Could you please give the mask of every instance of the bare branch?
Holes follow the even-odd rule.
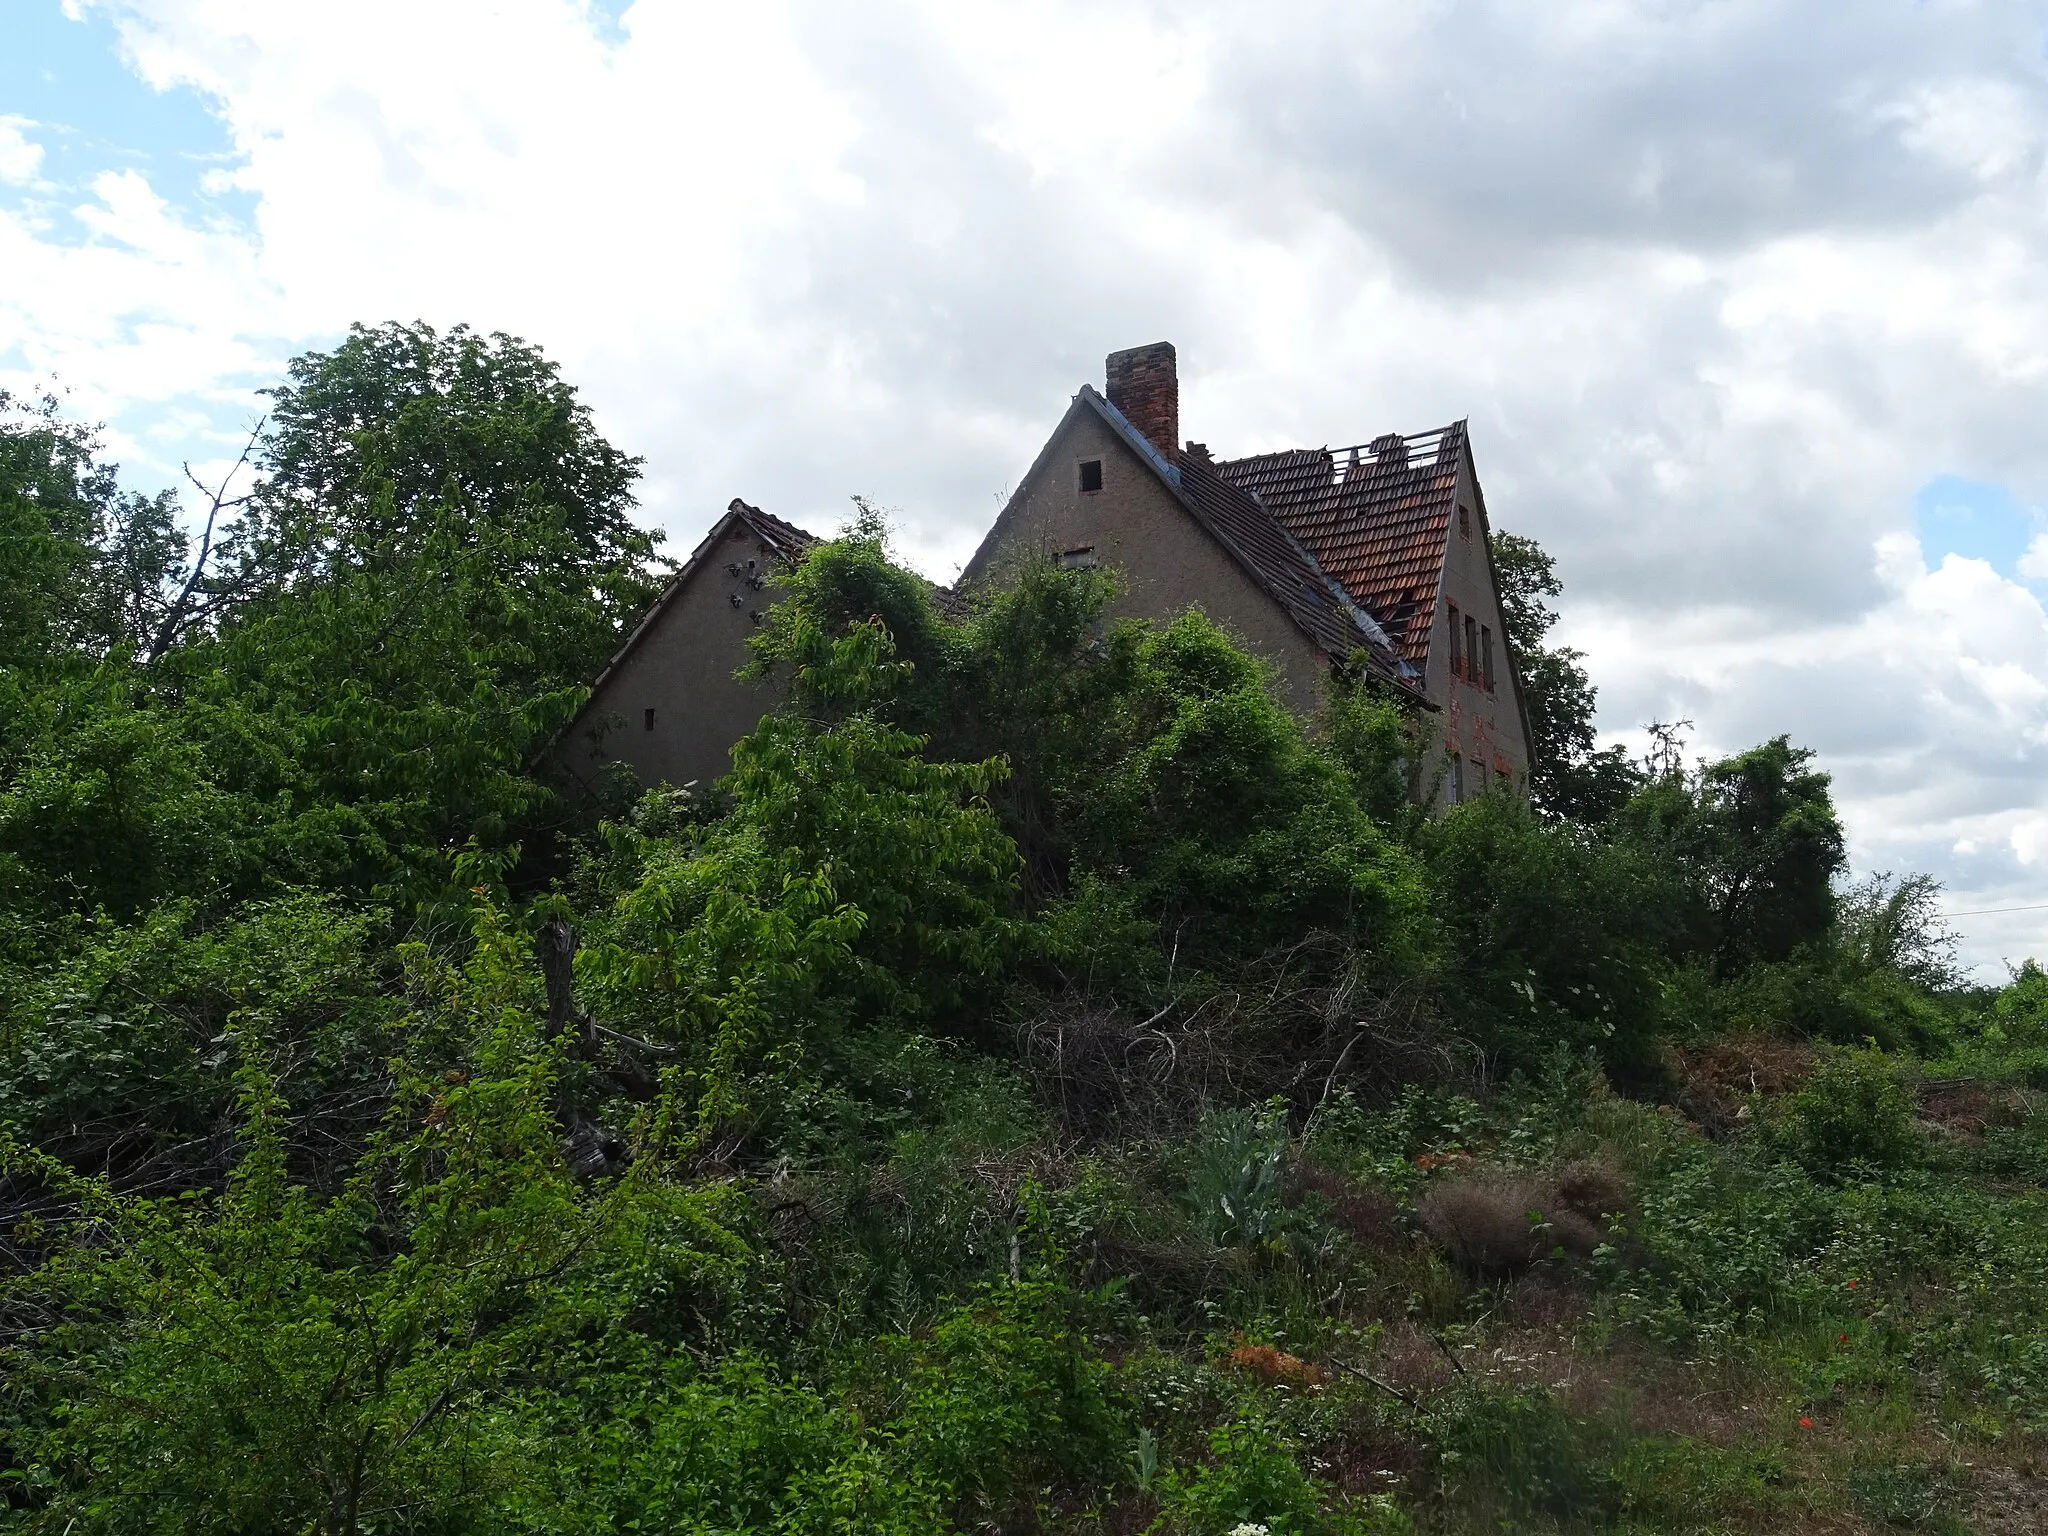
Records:
[[[144,656],[145,664],[152,664],[166,652],[193,615],[193,602],[204,580],[209,559],[214,550],[216,528],[222,512],[244,506],[255,493],[229,498],[226,492],[238,474],[247,466],[268,417],[258,419],[236,461],[213,489],[200,482],[187,461],[183,466],[186,477],[209,504],[200,544],[189,574],[167,610]]]

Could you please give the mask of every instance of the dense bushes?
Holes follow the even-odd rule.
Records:
[[[1550,749],[1533,805],[1505,792],[1425,815],[1429,736],[1396,702],[1341,680],[1313,720],[1279,706],[1264,668],[1198,612],[1156,626],[1106,621],[1111,576],[1037,566],[950,618],[867,520],[791,573],[754,660],[786,693],[716,786],[572,802],[534,764],[650,586],[650,541],[628,521],[633,473],[536,351],[508,338],[387,326],[297,363],[256,452],[265,479],[199,562],[158,501],[122,497],[90,439],[44,409],[0,427],[0,518],[26,561],[0,581],[0,1502],[0,1528],[60,1531],[1094,1531],[1311,1536],[1499,1527],[1683,1529],[1849,1507],[1937,1510],[1950,1474],[1870,1444],[1879,1401],[1908,1421],[1918,1381],[1987,1444],[2046,1429],[2048,984],[2031,962],[1996,994],[1961,990],[1924,880],[1847,883],[1826,777],[1783,737],[1720,764],[1594,752],[1590,684],[1566,651],[1535,658]],[[1732,1432],[1640,1423],[1631,1383],[1597,1391],[1572,1374],[1593,1357],[1656,1372],[1742,1367],[1742,1396],[1809,1406]],[[1799,1484],[1791,1429],[1867,1409],[1852,1468]],[[1521,618],[1540,641],[1555,573],[1519,540]]]

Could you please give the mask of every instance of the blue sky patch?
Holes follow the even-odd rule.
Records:
[[[2017,563],[2035,535],[2048,525],[2039,515],[2019,503],[2004,485],[1970,481],[1954,475],[1941,475],[1928,482],[1915,498],[1915,528],[1929,567],[1936,566],[1947,553],[1985,561],[2003,575],[2015,579]]]
[[[8,41],[0,50],[0,114],[30,120],[25,135],[45,149],[38,177],[57,188],[15,187],[5,193],[15,203],[33,203],[57,221],[53,236],[85,238],[67,213],[99,173],[135,169],[171,204],[206,215],[246,220],[253,213],[254,199],[240,193],[207,193],[201,184],[206,172],[234,164],[230,135],[199,92],[183,87],[157,92],[134,73],[122,57],[115,27],[102,14],[91,10],[79,22],[66,18],[58,0],[0,0],[0,24]]]

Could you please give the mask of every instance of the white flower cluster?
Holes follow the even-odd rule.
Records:
[[[1269,1536],[1268,1528],[1265,1524],[1252,1522],[1242,1522],[1229,1531],[1228,1536]]]

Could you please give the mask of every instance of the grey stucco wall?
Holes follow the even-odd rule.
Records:
[[[1519,786],[1527,786],[1530,756],[1507,654],[1490,562],[1486,553],[1484,509],[1467,464],[1461,472],[1456,501],[1469,515],[1469,536],[1462,531],[1456,509],[1451,514],[1443,579],[1438,596],[1425,683],[1428,696],[1442,708],[1439,720],[1444,747],[1464,759],[1469,794],[1474,760],[1482,764],[1487,783],[1504,771]],[[1450,672],[1449,610],[1453,606],[1491,631],[1495,656],[1495,688],[1490,691]]]
[[[1328,665],[1310,640],[1161,483],[1156,474],[1093,409],[1081,404],[1070,411],[962,574],[963,586],[997,581],[1030,558],[1091,546],[1099,564],[1118,570],[1122,586],[1110,615],[1167,621],[1194,605],[1275,668],[1277,688],[1292,708],[1307,711],[1323,701]],[[1091,493],[1080,490],[1080,464],[1090,459],[1102,462],[1103,489]]]
[[[611,761],[625,761],[645,784],[711,782],[730,770],[730,747],[753,728],[777,700],[768,686],[740,681],[732,674],[748,660],[747,639],[756,627],[752,614],[766,612],[776,596],[771,583],[758,590],[747,584],[750,574],[771,582],[782,563],[743,523],[737,523],[708,551],[624,659],[605,680],[560,748],[565,765],[587,783]],[[655,710],[653,729],[646,728],[646,709]]]

